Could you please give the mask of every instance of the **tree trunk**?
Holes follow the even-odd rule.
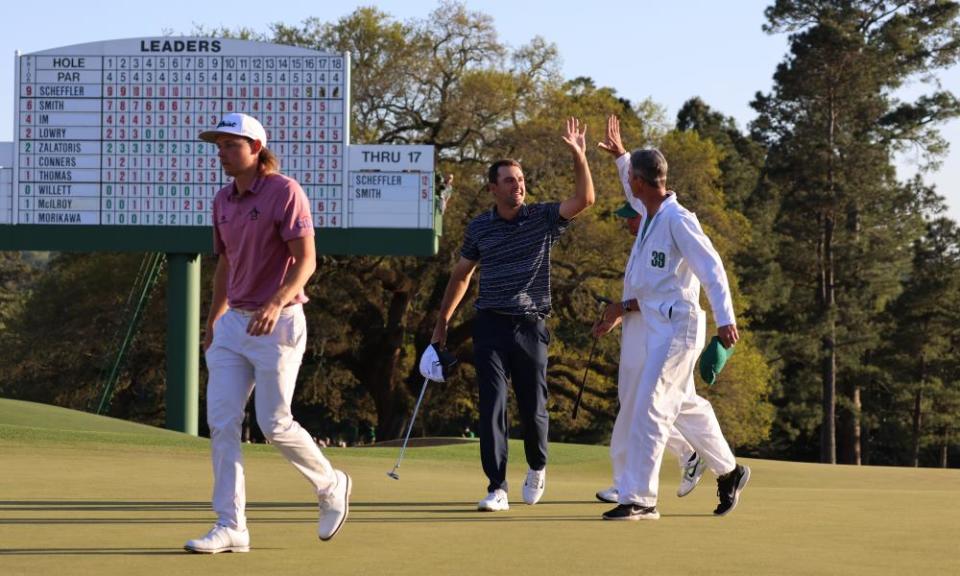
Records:
[[[836,107],[833,94],[829,98],[828,135],[829,153],[827,171],[828,206],[823,216],[823,230],[820,279],[821,285],[821,313],[825,324],[822,342],[822,389],[821,463],[836,464],[836,420],[835,416],[836,398],[836,330],[834,265],[833,244],[834,240],[836,191],[835,172],[835,151]]]
[[[820,462],[836,464],[836,335],[835,300],[833,274],[833,257],[832,248],[834,223],[832,215],[827,215],[824,222],[821,275],[822,315],[825,324],[822,342],[822,416]]]
[[[922,412],[921,410],[923,395],[922,383],[918,388],[915,394],[915,398],[913,416],[912,458],[912,463],[914,467],[919,467],[920,440],[922,424]]]
[[[838,461],[845,464],[862,465],[861,442],[861,416],[862,412],[861,389],[858,377],[850,377],[847,383],[841,385],[844,400],[842,409],[838,415],[838,436],[837,441]],[[850,235],[850,240],[853,246],[859,251],[860,241],[860,210],[856,200],[852,200],[848,207],[846,232]],[[857,259],[852,270],[848,270],[848,274],[852,274],[858,279],[862,279],[864,275],[862,268],[862,259]],[[859,359],[862,364],[869,364],[869,359],[865,356]]]
[[[852,402],[852,428],[851,437],[853,452],[853,460],[851,463],[859,466],[862,462],[862,453],[861,436],[862,432],[861,425],[862,404],[861,397],[861,388],[859,384],[855,382],[851,396]]]
[[[377,438],[388,439],[396,438],[401,434],[402,424],[407,416],[403,411],[409,395],[402,384],[406,375],[401,373],[399,363],[406,330],[406,316],[412,296],[410,290],[400,289],[393,292],[383,331],[375,346],[363,349],[361,353],[369,360],[362,369],[364,385],[373,398],[377,414]]]
[[[861,389],[858,383],[853,383],[842,386],[846,400],[843,409],[839,411],[838,418],[837,454],[839,463],[858,465],[862,464],[861,451],[861,422],[860,417],[862,408],[861,401]]]

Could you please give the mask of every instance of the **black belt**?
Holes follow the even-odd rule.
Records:
[[[492,309],[480,309],[479,312],[492,314],[496,316],[506,318],[516,322],[524,321],[527,322],[534,322],[545,319],[549,316],[549,312],[532,311],[519,313],[513,312],[508,312]]]

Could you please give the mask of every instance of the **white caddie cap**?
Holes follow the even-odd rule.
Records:
[[[267,148],[267,138],[265,130],[258,120],[248,115],[240,113],[230,113],[223,117],[214,129],[205,131],[199,134],[199,138],[205,141],[215,143],[218,136],[222,134],[227,134],[240,136],[259,141],[264,148]]]
[[[444,382],[451,372],[451,368],[457,363],[456,357],[446,351],[441,349],[435,344],[431,344],[425,350],[420,360],[419,366],[420,372],[423,377],[436,382]]]

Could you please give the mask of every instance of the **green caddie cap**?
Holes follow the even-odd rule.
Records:
[[[734,353],[734,345],[728,349],[724,347],[717,336],[714,336],[701,354],[699,361],[699,370],[701,377],[707,385],[712,386],[728,360]]]
[[[625,202],[621,207],[614,211],[614,215],[628,219],[633,218],[640,215],[635,211],[629,202]]]

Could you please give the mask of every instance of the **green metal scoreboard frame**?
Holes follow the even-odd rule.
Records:
[[[116,40],[75,45],[16,56],[14,147],[12,192],[0,217],[0,250],[147,251],[188,254],[212,252],[211,209],[214,194],[229,181],[221,170],[214,145],[198,141],[197,134],[215,125],[224,113],[241,112],[260,118],[268,134],[268,146],[281,160],[281,171],[300,182],[310,200],[318,254],[434,255],[442,225],[434,194],[433,149],[425,146],[349,146],[350,54],[330,53],[296,47],[229,39],[163,37]],[[362,156],[369,160],[349,167],[349,158]]]

